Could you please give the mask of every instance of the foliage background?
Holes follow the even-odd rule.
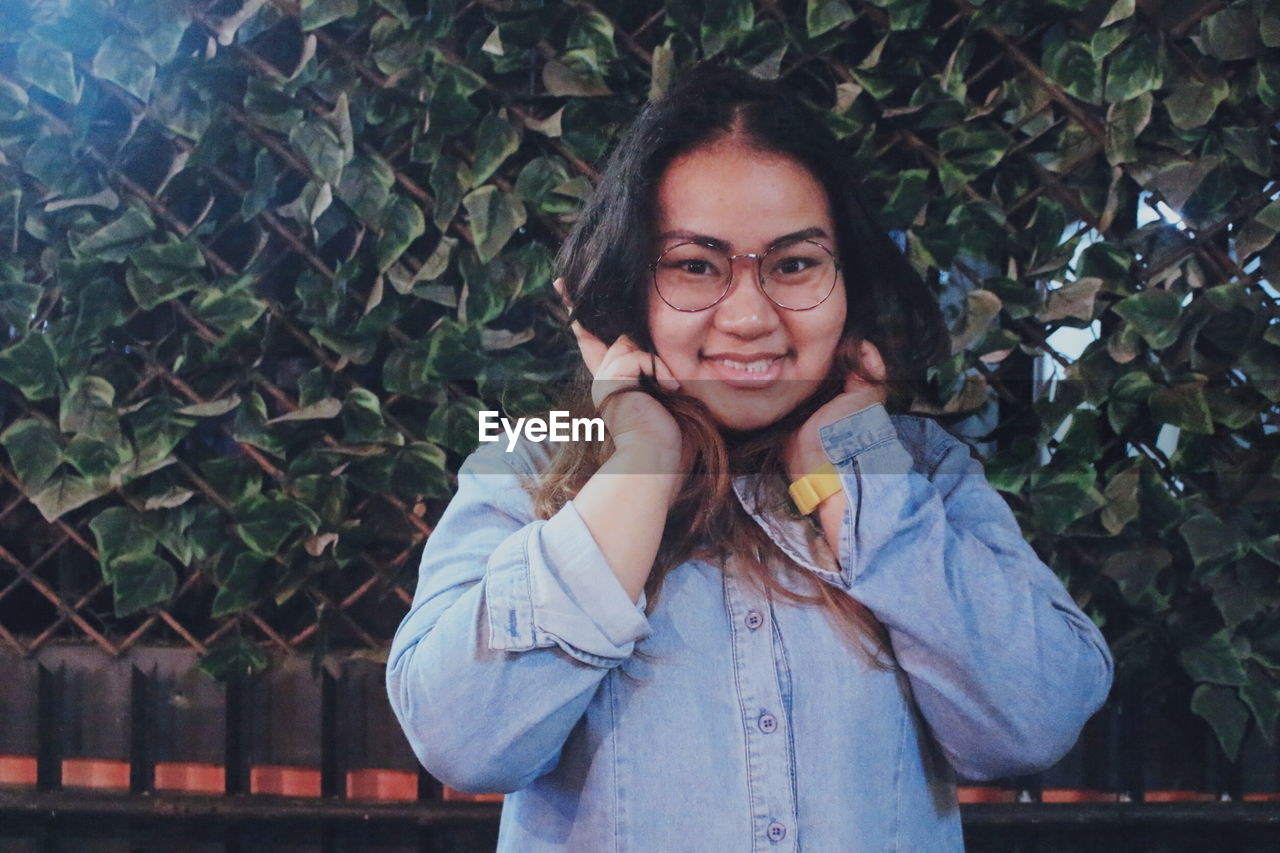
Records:
[[[673,3],[539,0],[2,0],[0,14],[0,437],[0,641],[26,654],[63,635],[86,636],[114,654],[142,640],[187,642],[218,676],[265,666],[264,650],[383,649],[412,591],[414,560],[474,439],[474,411],[499,404],[520,413],[546,406],[544,391],[572,363],[572,351],[550,308],[551,260],[618,129],[681,68],[710,57],[785,80],[825,113],[915,264],[936,287],[953,330],[953,355],[931,373],[936,414],[980,430],[992,482],[1006,494],[1029,538],[1111,638],[1122,688],[1207,719],[1229,756],[1252,725],[1271,738],[1280,708],[1280,523],[1276,427],[1280,341],[1274,285],[1280,254],[1275,122],[1280,113],[1280,12],[1266,0],[967,0],[677,0]],[[1060,353],[1061,328],[1081,329],[1089,345]]]

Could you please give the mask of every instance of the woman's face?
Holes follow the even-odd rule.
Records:
[[[657,353],[681,383],[681,390],[703,402],[723,428],[751,431],[774,423],[810,396],[829,373],[844,328],[847,306],[843,280],[839,277],[829,297],[812,310],[786,310],[773,303],[758,286],[756,260],[741,257],[733,262],[731,291],[715,306],[696,312],[677,311],[660,298],[651,285],[648,301],[648,326]],[[835,233],[824,189],[804,166],[784,156],[755,150],[731,138],[699,148],[674,160],[661,178],[657,193],[658,217],[656,255],[684,241],[717,241],[728,255],[764,252],[778,240],[801,233],[835,253]]]

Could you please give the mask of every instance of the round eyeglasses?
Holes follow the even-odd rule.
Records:
[[[730,291],[733,281],[732,262],[740,257],[756,260],[756,282],[767,298],[780,308],[796,311],[810,310],[822,304],[832,293],[841,267],[829,249],[813,240],[798,240],[772,248],[762,255],[757,253],[728,254],[714,245],[690,240],[665,249],[651,267],[656,291],[665,303],[677,311],[694,312],[705,310],[722,301]]]

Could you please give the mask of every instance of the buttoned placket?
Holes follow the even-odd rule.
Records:
[[[769,604],[761,592],[726,572],[724,576],[724,593],[731,631],[735,682],[744,731],[748,784],[752,814],[752,851],[797,851],[796,804],[792,782],[794,773],[789,716],[779,685],[790,676],[780,678]]]

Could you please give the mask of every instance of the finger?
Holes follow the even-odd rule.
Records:
[[[659,383],[670,390],[677,390],[681,385],[670,369],[661,358],[654,355],[653,370],[653,374]]]
[[[619,379],[635,379],[643,370],[636,356],[643,356],[647,361],[647,354],[640,350],[628,336],[620,335],[606,350],[603,355],[596,375],[600,378]]]
[[[887,368],[879,350],[870,340],[863,340],[860,346],[860,355],[863,371],[867,378],[877,382],[883,382],[887,377]]]
[[[581,354],[589,372],[594,376],[598,374],[610,348],[594,335],[585,329],[579,322],[575,321],[570,326],[578,345]]]

